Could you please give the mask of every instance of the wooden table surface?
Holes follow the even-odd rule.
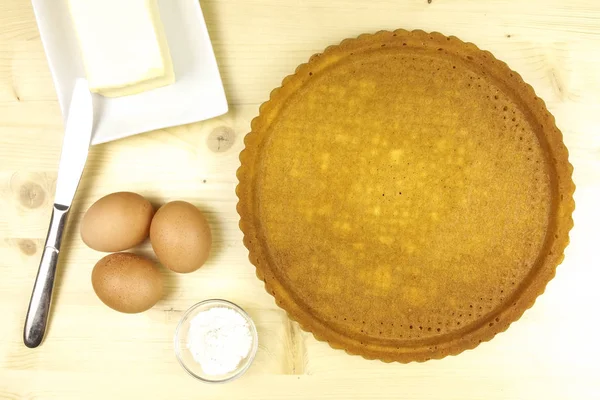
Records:
[[[205,122],[151,132],[93,148],[74,205],[61,257],[50,326],[43,346],[32,350],[22,345],[22,328],[50,215],[62,138],[62,118],[29,0],[1,0],[0,5],[0,399],[114,399],[118,398],[205,399],[545,399],[600,399],[599,335],[600,277],[599,247],[600,195],[600,3],[596,0],[369,0],[204,0],[202,4],[232,110],[227,115]],[[457,36],[489,50],[520,73],[546,101],[565,137],[577,183],[575,225],[564,263],[535,306],[505,333],[459,356],[418,364],[386,364],[348,355],[314,339],[286,317],[263,288],[247,258],[237,225],[235,187],[239,153],[251,120],[272,89],[301,62],[328,45],[359,33],[398,28],[436,30]],[[91,269],[102,254],[86,248],[77,233],[83,212],[100,196],[119,190],[137,191],[158,204],[177,198],[193,202],[207,213],[215,235],[214,255],[202,269],[186,277],[164,272],[168,288],[166,297],[149,311],[135,316],[116,313],[99,302],[90,286]],[[254,365],[242,379],[227,385],[205,385],[186,375],[173,356],[172,335],[182,312],[197,301],[215,297],[228,298],[246,308],[256,321],[262,342]],[[152,255],[147,242],[140,252]]]

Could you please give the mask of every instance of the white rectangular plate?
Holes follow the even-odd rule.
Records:
[[[160,14],[165,30],[173,62],[176,79],[174,84],[139,94],[116,98],[109,98],[97,95],[94,100],[95,116],[95,131],[91,144],[97,144],[156,129],[185,124],[207,119],[227,113],[228,106],[209,36],[198,0],[158,0]],[[69,108],[70,96],[77,78],[86,78],[75,33],[72,26],[66,0],[32,0],[37,22],[57,93],[60,106],[64,119]],[[108,23],[106,29],[111,29]]]

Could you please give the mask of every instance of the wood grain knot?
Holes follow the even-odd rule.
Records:
[[[40,207],[44,202],[46,194],[43,188],[39,184],[32,182],[26,182],[19,188],[19,202],[25,207],[30,209],[34,209]]]
[[[36,244],[33,240],[29,239],[20,239],[18,242],[18,246],[21,252],[26,255],[29,256],[35,255],[37,250],[37,246]]]
[[[229,127],[225,126],[219,126],[210,133],[208,137],[207,144],[210,150],[217,153],[224,152],[232,147],[235,141],[235,133],[233,129]]]

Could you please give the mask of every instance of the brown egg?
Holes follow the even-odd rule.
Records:
[[[90,207],[83,218],[81,226],[81,236],[84,242],[92,249],[107,252],[114,252],[126,250],[142,242],[148,237],[151,221],[154,213],[154,209],[148,200],[138,194],[130,192],[116,192],[101,198]]]
[[[209,256],[212,240],[210,227],[204,215],[192,204],[182,201],[173,201],[162,206],[156,213],[152,221],[150,232],[150,240],[153,248],[161,263],[166,267],[175,272],[184,273],[195,271],[203,265]]]
[[[111,308],[124,313],[138,313],[148,310],[161,299],[163,292],[163,284],[162,275],[152,261],[144,257],[129,253],[115,253],[106,256],[97,262],[92,272],[92,285],[95,292],[102,302]]]

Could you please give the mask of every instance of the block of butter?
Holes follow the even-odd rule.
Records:
[[[75,31],[79,41],[84,66],[91,91],[109,97],[126,96],[168,85],[175,81],[172,63],[156,0],[68,0],[69,7]]]

